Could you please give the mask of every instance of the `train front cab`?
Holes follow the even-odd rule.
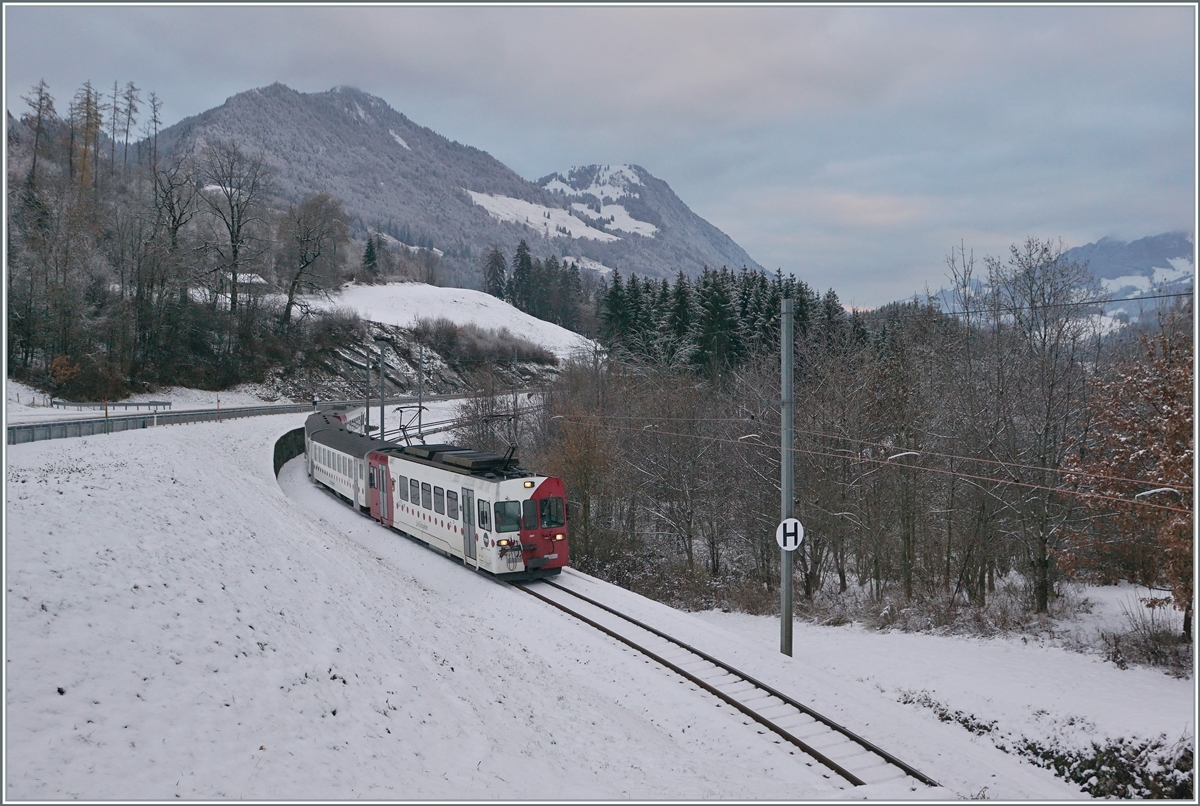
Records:
[[[567,529],[565,489],[560,478],[549,477],[544,479],[533,490],[529,498],[521,501],[519,540],[524,568],[535,577],[557,572],[569,564],[569,544]],[[534,486],[535,481],[523,480],[523,489]]]

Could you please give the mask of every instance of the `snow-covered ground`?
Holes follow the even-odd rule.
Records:
[[[349,285],[331,298],[313,298],[310,304],[324,308],[349,308],[365,319],[408,328],[417,320],[446,318],[458,324],[473,324],[486,329],[499,330],[503,328],[549,350],[564,359],[580,353],[587,354],[594,348],[594,343],[582,335],[524,313],[506,302],[483,292],[468,289],[438,287],[420,283],[394,283],[383,285]]]
[[[481,206],[493,217],[502,222],[513,222],[530,226],[549,238],[560,237],[585,238],[605,242],[618,241],[619,237],[592,227],[563,209],[550,207],[505,196],[467,191],[476,205]]]
[[[10,446],[6,460],[6,799],[250,798],[255,799],[736,799],[932,798],[1071,799],[1080,791],[919,706],[896,703],[896,692],[910,688],[1011,724],[1076,737],[1191,730],[1192,687],[1151,671],[1120,671],[1089,657],[1011,641],[984,641],[797,625],[795,659],[779,656],[775,621],[733,614],[685,614],[569,571],[569,583],[600,588],[631,611],[813,705],[941,781],[945,789],[841,788],[668,674],[574,620],[378,526],[310,485],[298,460],[272,476],[273,443],[305,415],[283,415]]]
[[[274,403],[291,403],[296,401],[275,396],[268,388],[254,384],[243,384],[221,392],[214,392],[183,387],[167,387],[153,393],[139,393],[119,402],[124,403],[147,403],[151,401],[168,401],[172,407],[158,409],[162,411],[173,411],[235,407],[258,406]],[[5,422],[11,424],[103,417],[103,409],[65,407],[50,406],[50,396],[23,383],[6,378]],[[144,413],[154,408],[147,404],[139,408],[111,407],[109,416]]]
[[[608,228],[652,238],[657,231],[657,227],[652,224],[635,219],[631,216],[624,206],[617,204],[601,204],[600,218],[613,218],[612,222],[608,224]],[[584,204],[578,203],[572,203],[572,208],[585,217],[592,218],[596,217],[594,212]]]
[[[794,625],[794,657],[841,679],[852,679],[890,699],[912,701],[932,723],[940,720],[934,709],[940,705],[945,713],[959,712],[981,724],[995,723],[986,735],[1011,748],[1027,738],[1045,747],[1086,751],[1094,741],[1101,746],[1120,739],[1155,739],[1164,735],[1168,744],[1195,736],[1194,681],[1174,679],[1155,669],[1133,668],[1123,670],[1099,657],[1020,637],[977,638],[868,630],[860,625],[823,627],[797,621]],[[1082,633],[1104,624],[1110,629],[1125,629],[1119,603],[1139,608],[1133,587],[1089,588],[1086,593],[1098,603],[1092,614],[1079,619],[1078,628]],[[734,613],[708,612],[697,615],[743,640],[760,644],[778,643],[779,619]],[[973,735],[960,726],[963,738]]]

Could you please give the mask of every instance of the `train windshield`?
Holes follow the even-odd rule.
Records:
[[[521,518],[521,503],[517,501],[505,501],[495,503],[495,532],[516,532],[520,530]]]
[[[565,526],[564,500],[559,497],[549,497],[541,500],[540,505],[540,512],[541,526],[544,528],[555,528]]]

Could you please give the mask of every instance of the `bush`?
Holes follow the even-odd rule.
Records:
[[[447,362],[460,368],[473,368],[487,364],[501,364],[513,361],[532,363],[548,366],[557,366],[557,358],[551,351],[513,334],[504,327],[498,331],[483,328],[473,324],[459,325],[445,318],[433,319],[419,319],[413,328],[414,339],[442,356]]]

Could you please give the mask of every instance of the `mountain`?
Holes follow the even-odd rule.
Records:
[[[602,272],[612,269],[659,277],[699,273],[704,265],[762,268],[723,232],[693,213],[664,182],[638,166],[591,166],[529,182],[483,151],[450,140],[408,119],[379,98],[353,88],[339,87],[323,93],[300,93],[278,83],[232,96],[223,105],[184,120],[159,133],[159,150],[177,153],[217,140],[233,140],[249,153],[264,153],[280,197],[294,201],[310,193],[329,192],[341,200],[360,235],[377,228],[408,244],[437,249],[450,276],[462,282],[474,282],[480,262],[492,246],[511,258],[519,241],[526,240],[535,256],[570,257]]]
[[[1174,266],[1178,259],[1191,266],[1193,259],[1193,241],[1185,232],[1170,232],[1129,242],[1105,237],[1094,243],[1070,249],[1065,253],[1069,260],[1088,263],[1089,268],[1101,280],[1112,280],[1131,275],[1153,276],[1155,269]]]
[[[1096,242],[1068,249],[1065,254],[1066,260],[1086,264],[1113,301],[1105,305],[1104,310],[1107,315],[1135,321],[1143,307],[1153,307],[1154,298],[1164,294],[1191,293],[1194,287],[1194,247],[1192,237],[1183,232],[1168,232],[1127,242],[1105,236]],[[951,310],[952,293],[944,287],[930,298],[940,299],[943,309]],[[1144,297],[1145,303],[1138,302]]]

